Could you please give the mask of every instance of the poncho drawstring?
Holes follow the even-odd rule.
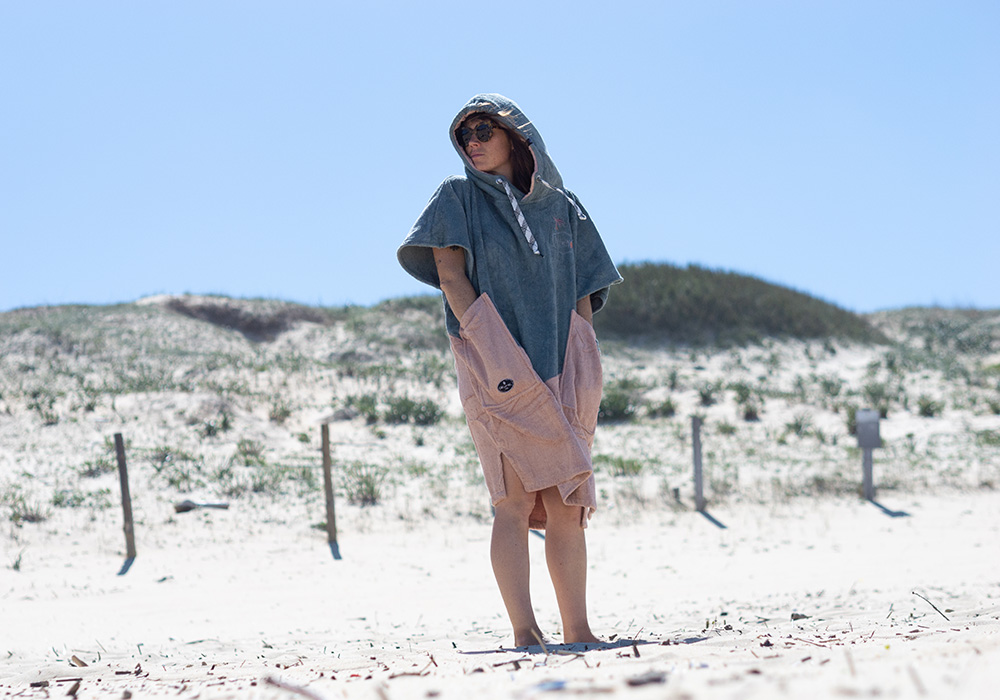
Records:
[[[497,178],[496,183],[502,185],[512,206],[516,218],[526,240],[531,247],[534,254],[540,256],[542,255],[540,251],[536,240],[530,229],[520,208],[516,198],[507,182],[504,178]]]
[[[531,247],[534,254],[541,256],[542,254],[519,205],[516,197],[505,178],[497,178],[496,183],[502,185],[511,205],[518,223],[526,240]],[[540,176],[536,177],[539,182],[562,195],[575,209],[579,219],[583,221],[587,220],[587,216],[574,198],[562,189],[547,182]]]
[[[542,184],[559,193],[574,207],[580,220],[587,220],[587,216],[582,210],[578,203],[572,196],[562,189],[551,184],[546,181],[539,175],[537,179]]]

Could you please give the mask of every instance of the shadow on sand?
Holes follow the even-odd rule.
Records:
[[[721,529],[727,529],[727,526],[722,523],[706,511],[699,511],[700,514],[707,520],[718,528]]]
[[[465,655],[481,655],[505,653],[540,654],[580,654],[592,651],[599,651],[632,648],[636,656],[639,656],[638,647],[648,645],[679,644],[691,644],[706,641],[707,637],[692,637],[680,640],[673,640],[664,642],[644,639],[618,639],[612,642],[594,643],[533,645],[514,647],[501,647],[496,649],[458,652]]]
[[[868,501],[881,510],[885,514],[890,517],[894,518],[907,517],[911,517],[910,514],[904,511],[894,511],[884,506],[873,499]]]
[[[135,557],[130,557],[125,560],[122,567],[117,575],[122,576],[128,572],[135,560]]]

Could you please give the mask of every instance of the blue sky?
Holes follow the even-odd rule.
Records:
[[[248,1],[0,2],[0,310],[46,304],[119,302],[157,293],[217,293],[328,305],[361,304],[430,291],[398,268],[394,252],[441,179],[462,169],[446,133],[452,117],[472,94],[489,91],[507,94],[534,120],[566,182],[590,210],[616,262],[658,261],[739,271],[787,285],[857,311],[935,304],[1000,309],[1000,2],[853,0],[505,3]]]

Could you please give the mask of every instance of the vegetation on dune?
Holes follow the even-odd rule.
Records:
[[[210,323],[217,326],[238,331],[250,340],[259,342],[272,340],[301,321],[327,325],[346,316],[349,309],[322,309],[287,302],[234,300],[224,297],[192,297],[184,296],[171,298],[166,304],[166,308],[179,314]]]
[[[119,305],[44,307],[0,313],[0,419],[24,422],[31,431],[0,458],[0,517],[18,529],[76,508],[97,512],[112,508],[116,461],[111,438],[62,459],[62,467],[34,458],[38,443],[51,444],[77,424],[106,432],[127,427],[126,446],[140,478],[173,498],[188,493],[228,499],[320,494],[317,419],[353,424],[359,438],[343,441],[335,454],[338,492],[357,507],[384,504],[389,493],[412,488],[441,500],[482,478],[455,400],[455,376],[438,295],[397,298],[368,307],[315,308],[285,302],[185,295]],[[604,346],[605,385],[598,417],[603,426],[594,452],[597,469],[615,477],[600,498],[628,509],[659,497],[675,508],[690,465],[690,417],[703,418],[707,482],[715,499],[756,490],[760,498],[787,498],[799,493],[853,493],[857,413],[873,407],[887,420],[920,420],[904,437],[888,433],[885,462],[899,466],[879,486],[917,488],[938,484],[996,488],[1000,405],[1000,311],[905,309],[861,317],[803,294],[734,273],[648,264],[620,266],[626,282],[613,290],[610,307],[595,317]],[[643,447],[650,432],[656,435],[655,453]],[[963,421],[958,434],[943,424]]]
[[[886,337],[860,316],[803,293],[749,276],[732,272],[716,271],[693,265],[684,268],[662,263],[620,264],[619,269],[625,281],[612,289],[613,299],[608,311],[594,316],[598,333],[623,338],[646,338],[671,342],[697,344],[755,342],[767,337],[810,339],[832,338],[874,343],[888,342]]]

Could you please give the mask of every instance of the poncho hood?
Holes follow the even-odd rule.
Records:
[[[467,177],[491,188],[498,188],[494,176],[476,169],[458,140],[456,132],[461,124],[470,114],[479,113],[487,114],[513,132],[517,133],[526,141],[535,160],[535,169],[533,174],[531,191],[523,194],[530,195],[539,189],[535,186],[540,178],[549,187],[544,187],[534,196],[543,196],[550,190],[563,187],[561,175],[547,152],[543,139],[533,124],[514,101],[502,95],[494,93],[484,93],[473,96],[458,113],[452,123],[449,132],[451,142],[464,164]]]

